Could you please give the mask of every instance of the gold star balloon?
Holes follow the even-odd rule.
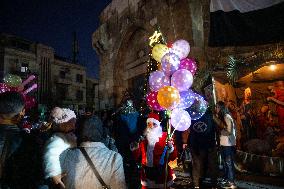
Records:
[[[158,43],[160,41],[160,37],[162,37],[162,33],[157,31],[155,31],[153,35],[150,37],[149,38],[150,41],[149,44],[152,48],[153,46],[154,43]]]

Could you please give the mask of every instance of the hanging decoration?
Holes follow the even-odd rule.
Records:
[[[242,67],[243,62],[234,58],[233,56],[229,56],[227,71],[227,76],[229,80],[230,84],[232,84],[234,86],[236,81],[237,81],[239,77],[238,69],[241,65]]]
[[[283,63],[284,59],[284,49],[283,45],[281,46],[277,45],[276,47],[270,48],[262,51],[256,52],[253,55],[244,57],[239,57],[230,55],[228,58],[228,62],[226,72],[227,70],[227,77],[233,86],[238,79],[240,75],[239,74],[245,72],[243,71],[249,72],[253,72],[259,68],[265,65],[269,65],[271,62],[276,63]]]

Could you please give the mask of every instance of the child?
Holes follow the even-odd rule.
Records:
[[[44,164],[45,178],[51,179],[52,184],[59,185],[64,188],[65,187],[61,179],[65,176],[62,172],[59,159],[62,152],[69,148],[76,147],[76,137],[74,133],[76,120],[76,116],[73,110],[63,108],[55,107],[51,112],[50,117],[52,124],[52,129],[54,133],[51,137],[46,143],[44,151]]]

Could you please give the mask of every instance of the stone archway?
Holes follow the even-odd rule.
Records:
[[[138,87],[136,81],[137,79],[141,80],[142,75],[146,72],[149,49],[148,44],[147,46],[149,35],[151,34],[147,30],[142,27],[135,26],[131,26],[127,31],[121,41],[119,49],[117,53],[117,58],[114,67],[113,77],[114,83],[115,105],[119,104],[122,98],[124,91],[128,89],[132,90]]]

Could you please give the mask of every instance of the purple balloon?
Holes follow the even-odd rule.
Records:
[[[186,110],[176,108],[176,109],[173,110],[171,116],[171,121],[170,119],[171,124],[175,129],[176,130],[180,131],[184,131],[188,129],[190,127],[191,123],[191,118],[187,111],[184,111]]]
[[[172,53],[168,53],[166,54],[162,57],[161,62],[162,69],[167,76],[170,76],[171,75],[178,69],[180,61],[179,57],[176,54]]]
[[[180,92],[180,103],[177,107],[177,108],[184,109],[188,108],[194,103],[195,99],[195,97],[196,97],[194,92],[190,89],[188,91],[184,91]]]
[[[186,58],[188,55],[190,51],[190,47],[189,43],[185,40],[181,39],[182,40],[178,40],[174,42],[170,50],[170,52],[174,53],[181,59]]]
[[[153,91],[157,91],[161,88],[165,86],[166,86],[170,85],[170,81],[168,77],[166,76],[165,76],[164,72],[160,71],[155,71],[151,73],[149,77],[149,81],[150,89]]]
[[[193,77],[190,71],[189,71],[185,69],[179,69],[181,70],[177,70],[172,76],[171,81],[171,86],[175,87],[177,89],[181,92],[182,91],[187,91],[191,86],[193,82]]]
[[[197,69],[197,65],[195,60],[191,58],[184,58],[186,59],[182,59],[180,62],[179,69],[185,69],[189,70],[192,74],[193,75],[196,73]]]
[[[208,104],[201,95],[200,95],[196,93],[195,94],[195,100],[193,104],[187,109],[186,109],[191,117],[192,120],[197,120],[201,118],[206,112],[208,105]]]

